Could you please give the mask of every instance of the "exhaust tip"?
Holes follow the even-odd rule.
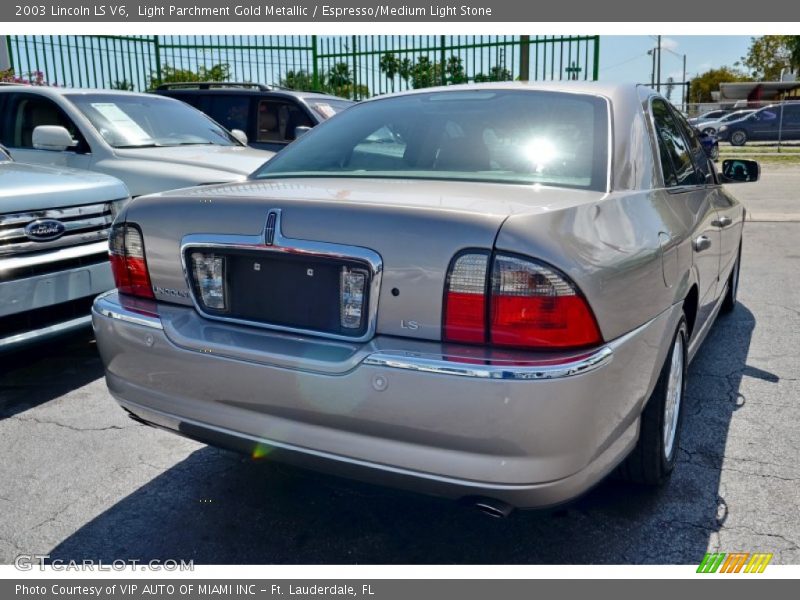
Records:
[[[492,518],[501,519],[507,518],[514,511],[514,507],[502,501],[489,498],[474,498],[470,500],[470,505],[480,512]]]

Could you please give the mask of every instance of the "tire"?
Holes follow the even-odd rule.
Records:
[[[709,135],[716,135],[716,131],[714,128],[710,127],[702,129],[704,130],[701,131]]]
[[[710,154],[710,158],[715,162],[719,160],[719,148],[718,144],[714,144],[714,146],[713,146]]]
[[[682,317],[673,336],[671,345],[655,387],[641,416],[639,436],[636,446],[620,467],[619,473],[622,478],[637,483],[652,486],[661,485],[668,480],[675,466],[684,411],[685,388],[686,384],[688,332],[685,317]]]
[[[737,299],[740,276],[741,250],[741,245],[734,265],[728,280],[728,285],[725,297],[722,303],[720,310],[722,313],[729,314],[735,309],[737,303]]]
[[[748,136],[746,131],[739,129],[730,132],[729,138],[731,145],[736,146],[743,146],[748,140]]]

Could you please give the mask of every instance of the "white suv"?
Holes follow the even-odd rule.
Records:
[[[125,183],[133,197],[145,194],[201,184],[228,182],[243,179],[275,154],[248,147],[243,132],[229,132],[201,112],[178,100],[149,94],[102,90],[85,90],[17,85],[0,86],[0,141],[17,161],[42,165],[86,169],[115,176]]]

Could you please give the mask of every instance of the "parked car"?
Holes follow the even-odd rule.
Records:
[[[23,164],[14,162],[4,148],[0,145],[0,353],[26,344],[89,326],[91,303],[95,296],[114,287],[108,256],[108,234],[113,218],[128,199],[128,191],[122,182],[109,176],[64,168],[56,169]]]
[[[236,137],[202,113],[181,102],[148,94],[102,90],[94,91],[34,86],[14,85],[0,87],[0,140],[20,162],[91,170],[117,177],[125,183],[133,196],[201,184],[219,183],[243,179],[271,157],[274,153],[248,148],[243,132]]]
[[[755,112],[755,109],[748,109],[744,110],[738,110],[730,113],[716,120],[709,121],[705,121],[697,128],[703,132],[716,135],[718,130],[721,126],[734,121],[737,121],[746,117]]]
[[[728,141],[735,146],[742,146],[748,141],[775,141],[779,140],[792,141],[800,140],[800,102],[790,102],[783,105],[771,105],[756,111],[745,118],[722,125],[718,131],[718,138],[723,141]]]
[[[229,129],[238,129],[245,132],[252,147],[278,152],[302,133],[354,104],[354,102],[331,95],[274,88],[261,84],[222,82],[196,82],[192,83],[173,83],[163,84],[156,89],[154,93],[182,100],[202,111]]]
[[[715,162],[719,160],[719,144],[716,135],[705,130],[701,131],[697,128],[693,128],[707,156]]]
[[[718,109],[716,110],[708,111],[696,117],[690,118],[687,121],[692,125],[698,127],[706,122],[716,121],[722,118],[728,114],[731,111],[727,109]]]
[[[506,515],[512,506],[533,507],[556,504],[582,493],[620,465],[629,479],[653,485],[665,481],[676,464],[688,361],[696,356],[719,310],[731,311],[736,303],[744,209],[723,185],[690,126],[666,99],[643,87],[583,82],[524,84],[508,82],[421,90],[364,101],[313,129],[255,172],[246,183],[170,192],[136,199],[117,220],[109,242],[118,289],[98,298],[93,309],[95,330],[110,392],[134,418],[212,444],[337,473],[469,501],[490,514]],[[729,168],[730,180],[758,177],[758,163],[738,160],[745,172]]]

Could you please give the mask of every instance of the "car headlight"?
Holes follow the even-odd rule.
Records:
[[[729,128],[728,127],[727,125],[724,125],[720,127],[718,131],[721,132],[725,131]]]
[[[109,203],[109,207],[112,219],[114,221],[119,213],[120,213],[130,200],[130,198],[126,198],[124,199],[116,200]]]

